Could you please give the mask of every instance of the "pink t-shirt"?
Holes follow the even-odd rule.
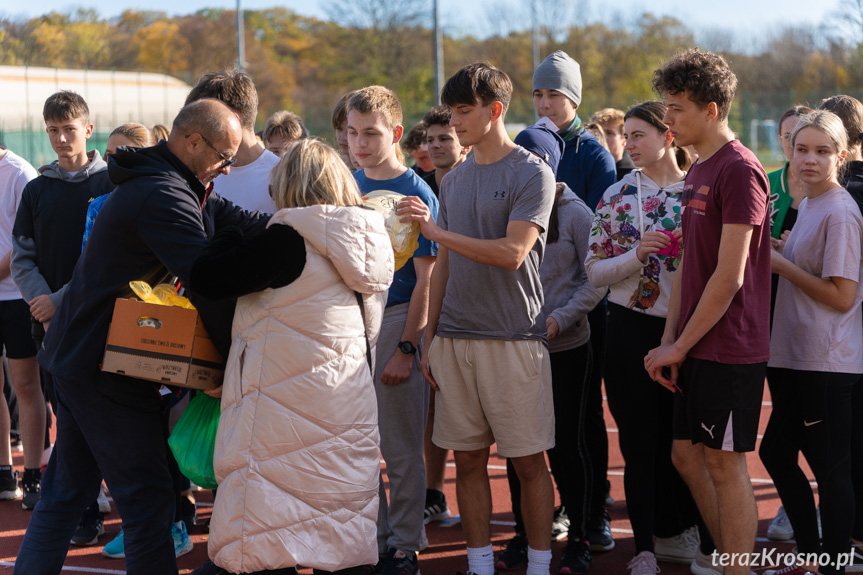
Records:
[[[682,220],[684,249],[684,260],[681,293],[681,311],[678,333],[682,331],[701,299],[704,289],[717,267],[722,228],[723,224],[746,224],[754,226],[741,289],[736,293],[724,315],[687,354],[691,357],[730,364],[747,364],[765,362],[769,359],[771,273],[770,268],[770,232],[768,221],[769,183],[764,170],[755,155],[737,140],[732,140],[704,162],[693,165],[686,178],[683,196],[684,211]]]
[[[800,204],[798,218],[784,248],[785,257],[806,271],[822,278],[839,277],[858,282],[857,293],[854,306],[848,312],[842,312],[814,300],[784,277],[779,280],[772,333],[770,366],[807,371],[850,373],[863,373],[863,312],[860,304],[863,287],[861,275],[861,233],[863,229],[863,219],[856,203],[844,188],[836,188],[814,198],[807,198]]]

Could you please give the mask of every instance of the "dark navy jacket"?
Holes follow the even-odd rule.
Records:
[[[111,181],[118,186],[105,203],[94,224],[87,243],[74,271],[66,293],[52,321],[38,357],[41,364],[54,375],[67,380],[91,380],[98,377],[116,297],[131,297],[129,281],[142,280],[154,285],[177,275],[182,282],[188,281],[192,265],[217,230],[232,225],[250,234],[264,229],[270,215],[244,211],[216,194],[208,195],[200,180],[162,143],[151,148],[122,149],[110,159],[108,170]],[[193,299],[214,342],[230,342],[230,323],[234,302],[216,302],[209,306]]]
[[[616,168],[614,158],[599,142],[594,136],[582,128],[578,136],[565,143],[564,153],[559,163],[556,176],[557,181],[566,183],[573,192],[580,198],[594,211],[607,188],[617,182]]]

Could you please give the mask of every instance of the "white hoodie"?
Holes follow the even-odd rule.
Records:
[[[643,234],[649,231],[672,231],[681,227],[683,180],[663,189],[637,169],[627,175],[620,181],[607,189],[597,207],[590,235],[588,254],[585,264],[590,282],[596,287],[610,286],[609,301],[652,316],[666,317],[674,273],[679,266],[680,256],[650,255],[644,264],[637,258],[636,249]]]

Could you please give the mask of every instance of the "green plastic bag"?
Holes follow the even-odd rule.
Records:
[[[217,487],[213,463],[215,441],[220,413],[220,399],[211,397],[203,393],[199,393],[191,400],[168,438],[168,442],[182,473],[194,483],[202,488],[213,489]]]

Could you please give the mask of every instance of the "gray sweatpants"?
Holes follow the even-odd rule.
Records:
[[[424,528],[425,491],[426,487],[423,453],[423,440],[429,400],[429,387],[422,376],[419,352],[415,358],[412,371],[407,381],[397,386],[383,385],[380,380],[382,372],[394,354],[402,352],[397,349],[406,321],[409,303],[403,303],[386,308],[376,348],[375,369],[375,381],[382,457],[385,461],[390,493],[388,502],[382,476],[380,484],[380,501],[377,525],[379,554],[383,555],[390,548],[416,552],[420,550],[420,542]]]

